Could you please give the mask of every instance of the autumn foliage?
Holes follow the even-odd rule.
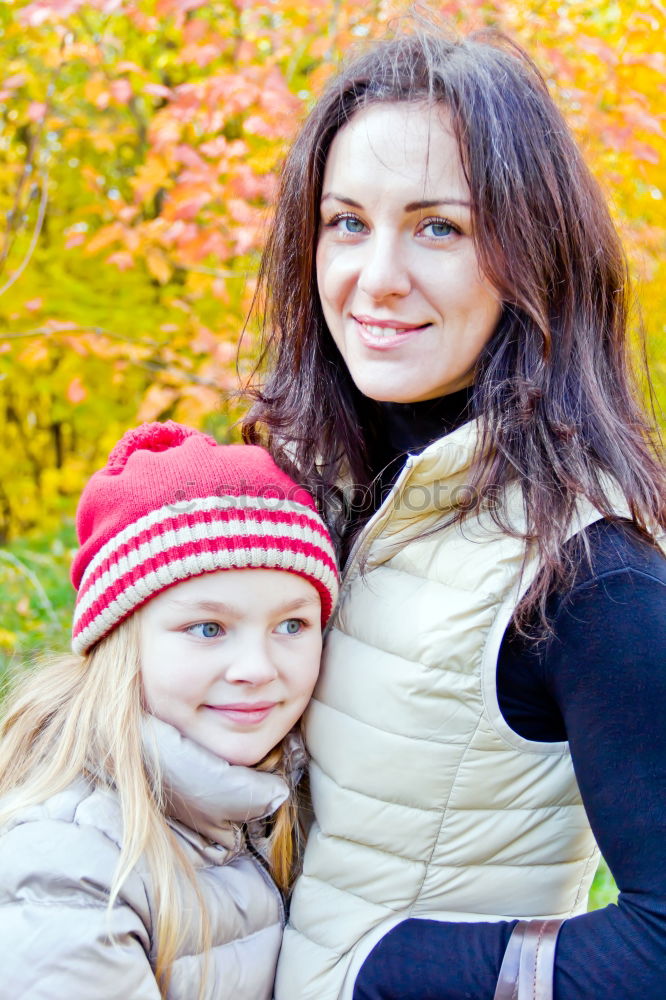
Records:
[[[71,507],[83,481],[126,427],[139,420],[172,417],[212,429],[221,439],[230,434],[241,405],[233,395],[253,353],[252,330],[246,331],[240,358],[237,354],[280,162],[292,134],[339,58],[350,46],[382,33],[399,6],[379,0],[310,0],[302,5],[286,0],[6,0],[0,6],[0,210],[6,223],[0,237],[0,539],[51,526]],[[495,23],[518,37],[533,54],[577,134],[592,167],[608,194],[636,276],[657,382],[663,381],[666,338],[666,87],[666,7],[656,0],[590,3],[577,0],[460,0],[434,6],[461,27]]]

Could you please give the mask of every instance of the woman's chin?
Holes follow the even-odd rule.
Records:
[[[422,402],[440,397],[463,387],[465,383],[442,387],[438,386],[425,386],[421,384],[414,384],[401,380],[388,382],[384,379],[380,382],[369,378],[354,379],[357,389],[367,398],[379,402],[403,404]]]

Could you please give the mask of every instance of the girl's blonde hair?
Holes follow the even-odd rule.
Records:
[[[193,869],[166,821],[166,800],[158,768],[148,761],[142,742],[141,725],[144,714],[139,651],[138,614],[133,614],[84,656],[64,655],[49,661],[18,680],[6,704],[0,728],[0,827],[28,806],[38,804],[62,790],[83,773],[93,784],[114,788],[119,799],[123,822],[123,843],[108,902],[111,909],[128,875],[143,856],[152,877],[155,894],[156,929],[154,934],[155,972],[162,997],[166,997],[171,967],[188,926],[183,922],[191,907],[183,904],[183,890],[186,885],[199,899],[199,926],[196,932],[202,954],[210,949],[210,927]],[[294,877],[296,813],[292,795],[273,816],[268,842],[268,865],[279,887],[287,891]],[[285,751],[280,743],[257,767],[288,777]]]

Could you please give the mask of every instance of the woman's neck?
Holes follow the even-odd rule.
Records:
[[[406,403],[380,402],[384,434],[383,435],[389,459],[402,454],[421,452],[429,444],[455,429],[471,418],[470,408],[473,387],[469,386],[448,395],[420,402]]]
[[[454,430],[472,417],[471,401],[474,389],[470,386],[453,393],[427,401],[407,403],[382,402],[376,403],[372,418],[373,432],[369,450],[371,481],[370,495],[371,503],[361,514],[351,522],[348,530],[351,538],[380,504],[400,472],[406,455],[418,453],[431,443]]]

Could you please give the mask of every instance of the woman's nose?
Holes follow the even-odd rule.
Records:
[[[357,283],[360,290],[376,301],[393,295],[404,296],[408,294],[412,285],[409,266],[398,240],[388,235],[376,232],[371,239],[367,241],[363,248],[363,258]]]

